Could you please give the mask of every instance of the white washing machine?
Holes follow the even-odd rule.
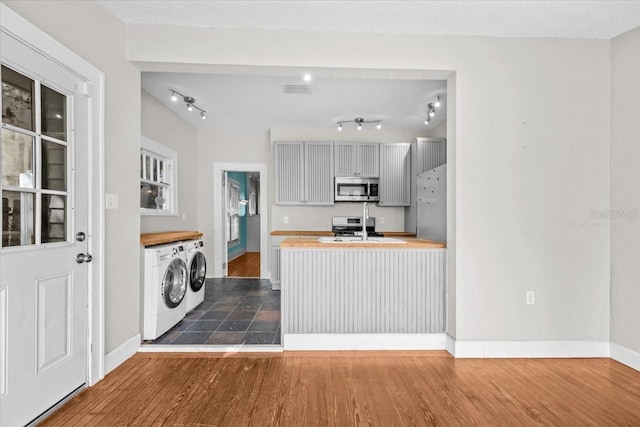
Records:
[[[145,264],[144,273],[145,277],[144,298],[143,340],[152,340],[157,338],[179,322],[186,314],[186,295],[188,284],[188,274],[186,262],[186,249],[183,243],[173,243],[164,245],[153,246],[145,248]]]
[[[193,240],[184,242],[186,248],[188,275],[188,282],[186,298],[186,310],[188,313],[204,301],[206,270],[206,259],[203,252],[203,240]]]

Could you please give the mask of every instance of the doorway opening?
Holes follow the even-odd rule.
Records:
[[[223,180],[225,199],[223,216],[226,222],[225,238],[227,258],[227,277],[260,278],[260,217],[261,213],[258,208],[258,202],[260,194],[260,172],[225,171],[225,176]]]

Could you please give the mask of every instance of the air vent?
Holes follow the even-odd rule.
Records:
[[[312,93],[310,85],[284,85],[284,93],[287,94],[310,94]]]

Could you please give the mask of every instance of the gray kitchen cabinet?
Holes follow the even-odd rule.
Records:
[[[446,138],[417,138],[414,147],[412,159],[413,163],[413,174],[414,176],[433,169],[446,163]]]
[[[334,189],[333,185],[334,159],[334,146],[332,142],[305,142],[304,146],[305,156],[305,196],[304,200],[306,205],[334,205]]]
[[[276,205],[333,205],[333,165],[334,155],[332,142],[304,142],[300,141],[290,142],[279,141],[274,143],[276,182]]]
[[[349,142],[335,142],[335,176],[356,176],[365,178],[368,177],[379,177],[379,144],[375,143]]]
[[[380,200],[379,205],[384,206],[409,206],[411,194],[410,188],[411,176],[411,143],[395,143],[393,144],[380,144],[380,175],[379,186]]]

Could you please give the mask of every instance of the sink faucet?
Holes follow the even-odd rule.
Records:
[[[368,240],[367,230],[366,229],[367,221],[369,218],[369,214],[368,203],[364,201],[363,208],[362,231],[362,240],[364,241]]]

